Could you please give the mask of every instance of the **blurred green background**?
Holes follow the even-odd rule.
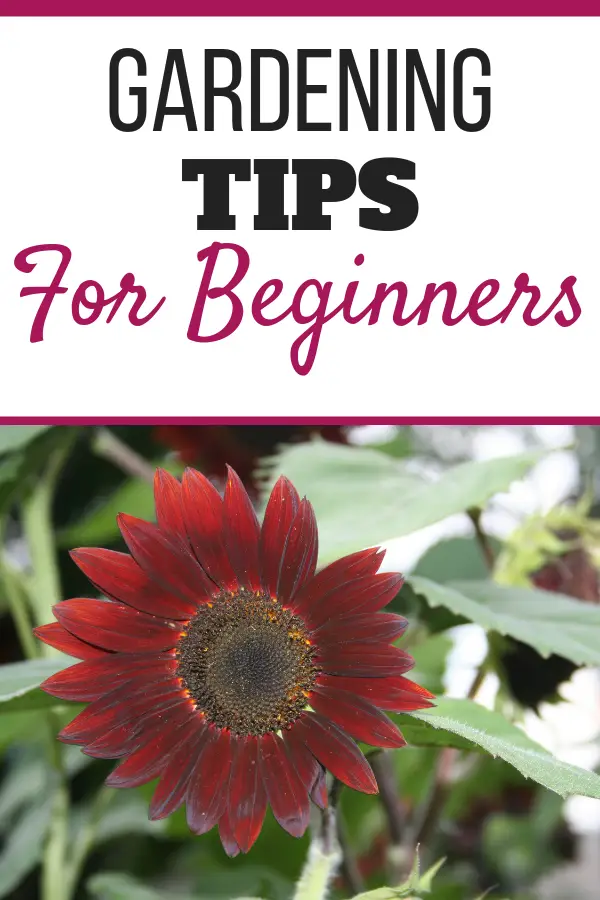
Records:
[[[259,897],[268,900],[291,899],[307,853],[309,838],[292,839],[268,816],[260,838],[248,856],[228,860],[214,831],[200,838],[189,835],[182,811],[164,822],[148,822],[146,805],[154,786],[124,791],[99,790],[113,763],[87,758],[76,747],[55,748],[54,733],[75,714],[73,705],[55,705],[33,686],[10,688],[14,664],[43,652],[29,636],[30,626],[46,620],[53,597],[93,596],[93,590],[67,554],[76,545],[123,548],[114,518],[119,511],[153,519],[151,476],[157,464],[177,474],[191,463],[221,486],[227,462],[237,470],[260,510],[267,484],[282,470],[315,502],[325,561],[380,540],[389,541],[386,567],[416,574],[393,603],[412,623],[403,645],[417,658],[414,679],[436,693],[464,698],[473,686],[481,704],[498,712],[569,762],[591,770],[599,763],[600,695],[595,668],[551,652],[544,657],[518,631],[502,635],[448,606],[423,599],[418,576],[442,585],[490,578],[512,588],[535,586],[598,607],[600,440],[598,429],[563,426],[460,427],[456,426],[171,426],[60,427],[8,426],[0,427],[0,510],[3,548],[0,571],[0,706],[0,898],[56,900],[89,897],[101,900]],[[409,739],[409,746],[387,757],[381,776],[394,781],[390,801],[342,790],[340,808],[346,860],[332,887],[333,897],[348,897],[406,877],[412,864],[411,839],[420,834],[423,866],[446,859],[427,890],[435,900],[474,900],[488,891],[499,900],[589,900],[599,896],[600,803],[592,799],[568,801],[527,778],[505,760],[454,746],[450,778],[437,790],[443,741]],[[62,893],[47,882],[59,777],[67,790],[66,845],[75,851],[72,888]],[[489,485],[463,485],[460,466],[518,454],[531,460],[519,474]],[[444,484],[415,502],[416,489]]]

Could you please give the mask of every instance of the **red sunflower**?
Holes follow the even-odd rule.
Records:
[[[42,688],[57,697],[90,703],[58,736],[67,743],[80,744],[89,756],[122,759],[106,782],[115,787],[135,786],[160,778],[149,808],[151,819],[167,817],[185,801],[189,828],[199,835],[217,824],[226,853],[247,852],[259,835],[268,803],[281,826],[294,836],[302,836],[308,824],[310,799],[323,808],[326,804],[325,770],[356,790],[374,794],[378,790],[371,768],[353,739],[381,747],[402,747],[402,734],[382,710],[407,711],[430,706],[430,694],[404,677],[414,660],[392,643],[407,626],[404,618],[380,611],[398,592],[403,580],[399,574],[377,574],[384,552],[373,548],[342,558],[317,573],[317,528],[313,510],[287,479],[280,477],[269,498],[262,529],[238,476],[229,469],[224,499],[203,475],[188,469],[181,482],[159,469],[155,482],[157,525],[122,514],[118,523],[131,555],[103,549],[73,550],[74,561],[107,599],[70,599],[53,608],[58,622],[36,628],[39,639],[83,661],[47,679]]]

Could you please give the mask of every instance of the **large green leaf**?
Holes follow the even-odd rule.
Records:
[[[467,699],[439,698],[435,708],[415,712],[402,717],[402,726],[409,740],[408,729],[404,727],[404,720],[415,719],[433,728],[452,733],[511,764],[526,777],[565,797],[569,795],[582,795],[600,799],[600,775],[558,760],[501,715]]]
[[[16,820],[8,834],[0,858],[0,898],[4,897],[11,893],[25,877],[38,863],[41,857],[44,839],[51,815],[53,799],[51,794],[43,795]]]
[[[417,576],[409,578],[414,590],[423,595],[431,606],[442,606],[488,630],[516,638],[533,647],[545,657],[556,654],[581,665],[600,665],[600,607],[576,601],[564,595],[536,589],[503,586],[490,581],[457,582],[443,586]]]
[[[50,427],[49,425],[6,426],[0,426],[0,454],[20,449]]]
[[[145,885],[128,874],[115,872],[104,872],[93,876],[87,881],[87,887],[92,895],[100,900],[168,900],[192,900],[191,895],[178,893],[174,893],[171,888],[160,891]],[[262,900],[257,897],[237,897],[236,900]],[[195,896],[203,900],[209,896],[203,893]]]
[[[93,876],[87,881],[87,887],[91,894],[100,900],[165,900],[167,892],[163,893],[143,884],[128,874],[115,872],[104,872]],[[183,895],[175,894],[169,891],[169,896],[183,900]]]
[[[446,539],[439,542],[428,549],[421,557],[413,569],[413,574],[444,584],[450,581],[470,579],[486,579],[488,572],[487,566],[481,548],[475,538],[466,536]],[[492,538],[490,544],[495,553],[501,548],[501,543]]]
[[[405,464],[373,449],[338,445],[319,441],[287,447],[270,463],[270,479],[273,483],[280,474],[285,474],[314,505],[319,525],[320,561],[325,563],[343,554],[411,533],[454,514],[485,505],[494,494],[507,490],[512,482],[521,478],[539,458],[539,454],[532,453],[480,462],[467,462],[449,470],[436,480],[430,480],[414,473]]]
[[[31,660],[7,664],[0,667],[0,712],[13,712],[20,710],[31,709],[46,705],[51,702],[44,693],[38,690],[41,683],[47,678],[69,665],[73,664],[77,661],[64,654],[45,659]],[[36,695],[37,699],[32,698],[32,694]]]

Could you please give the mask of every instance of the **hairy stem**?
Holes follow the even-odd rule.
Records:
[[[329,798],[329,807],[322,811],[311,809],[312,821],[311,825],[312,837],[307,860],[296,887],[293,900],[326,900],[330,885],[342,861],[342,853],[338,837],[338,830],[336,804],[340,789],[339,784],[334,781]]]

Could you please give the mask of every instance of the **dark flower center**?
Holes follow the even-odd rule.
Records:
[[[178,674],[199,710],[205,713],[207,720],[241,735],[258,735],[286,728],[298,717],[307,704],[307,697],[314,683],[316,672],[312,659],[314,653],[301,620],[269,598],[243,590],[236,595],[224,594],[202,608],[189,622],[177,645]]]

